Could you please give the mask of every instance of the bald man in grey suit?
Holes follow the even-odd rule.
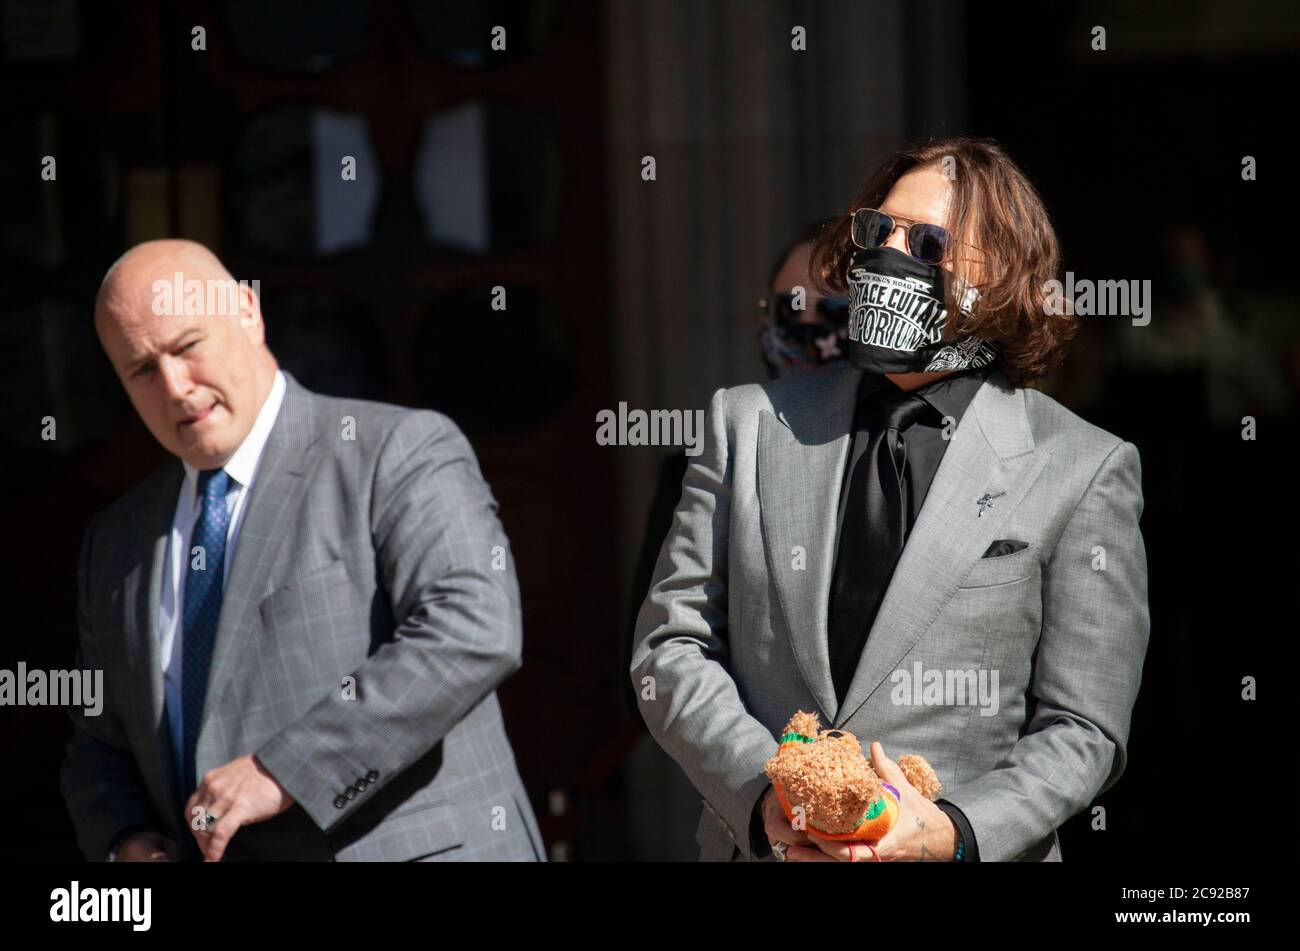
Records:
[[[495,689],[522,661],[518,582],[495,502],[464,435],[442,414],[312,394],[279,367],[266,345],[259,299],[203,247],[187,242],[160,240],[136,247],[109,271],[96,303],[96,324],[102,343],[141,419],[174,458],[95,517],[84,533],[79,575],[79,664],[104,671],[107,698],[100,716],[77,708],[61,781],[81,849],[91,860],[540,860],[543,844],[504,727]],[[167,287],[175,275],[232,293],[199,295],[205,306],[185,306]]]

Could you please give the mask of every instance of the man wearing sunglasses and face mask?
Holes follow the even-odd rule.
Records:
[[[808,227],[782,251],[773,264],[769,278],[767,296],[758,302],[764,317],[759,336],[760,353],[770,379],[777,379],[816,368],[847,366],[847,333],[849,302],[846,296],[824,294],[810,278],[809,268],[813,249],[818,239],[836,221],[832,218],[820,221]]]
[[[687,468],[680,502],[638,619],[632,666],[640,709],[651,731],[705,797],[697,834],[702,859],[769,858],[804,861],[1057,861],[1062,857],[1056,829],[1115,783],[1125,767],[1128,732],[1149,634],[1139,458],[1134,445],[1087,423],[1031,386],[1061,359],[1078,325],[1046,304],[1045,284],[1057,275],[1060,249],[1033,186],[997,145],[961,137],[901,151],[887,161],[813,250],[811,270],[827,291],[848,293],[847,367],[717,391],[709,409],[703,452]],[[876,843],[830,841],[791,827],[763,771],[794,711],[817,711],[824,725],[858,734],[883,782],[898,789],[899,820]],[[944,793],[933,803],[909,785],[884,746],[925,756],[937,771]]]

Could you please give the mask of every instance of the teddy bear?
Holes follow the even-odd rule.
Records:
[[[855,735],[847,731],[821,730],[818,715],[798,711],[790,720],[780,738],[779,750],[764,766],[783,811],[795,827],[808,830],[827,840],[876,842],[892,829],[898,818],[901,795],[897,788],[882,781],[869,763]],[[929,800],[934,800],[943,789],[931,765],[920,755],[904,754],[896,762],[910,784]],[[795,823],[797,807],[802,809],[802,823]]]

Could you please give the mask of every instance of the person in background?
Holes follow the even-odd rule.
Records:
[[[758,302],[764,318],[759,337],[761,355],[770,379],[779,379],[796,373],[827,366],[836,367],[847,365],[846,344],[849,304],[847,297],[826,294],[811,277],[809,268],[812,251],[816,241],[827,228],[834,223],[834,219],[824,219],[805,228],[798,237],[781,252],[773,263],[768,284],[768,295]]]

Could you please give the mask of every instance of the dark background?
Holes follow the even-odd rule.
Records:
[[[237,277],[260,280],[271,349],[307,388],[447,411],[470,435],[516,555],[524,602],[525,666],[500,690],[509,732],[554,859],[690,858],[697,800],[663,758],[625,768],[648,741],[627,703],[628,606],[644,594],[630,569],[647,542],[641,528],[665,450],[596,445],[594,416],[636,391],[699,409],[712,389],[763,377],[753,337],[770,258],[804,222],[840,211],[888,148],[928,135],[968,132],[998,138],[1040,189],[1062,241],[1066,267],[1082,278],[1151,280],[1157,305],[1149,328],[1118,318],[1087,319],[1069,359],[1044,388],[1078,413],[1140,447],[1153,631],[1123,779],[1106,797],[1107,835],[1092,832],[1085,812],[1061,832],[1067,859],[1113,863],[1143,851],[1201,857],[1209,847],[1255,856],[1277,846],[1268,810],[1275,745],[1267,712],[1240,697],[1242,680],[1286,671],[1296,624],[1281,609],[1294,569],[1290,472],[1300,374],[1294,273],[1294,170],[1287,151],[1300,28],[1291,3],[856,4],[845,44],[901,104],[865,149],[845,148],[831,185],[789,197],[764,229],[741,226],[744,201],[719,202],[721,179],[745,181],[780,151],[800,170],[800,142],[831,141],[850,110],[870,127],[874,108],[842,83],[843,62],[817,49],[847,4],[645,4],[635,62],[618,45],[631,8],[623,3],[414,3],[70,2],[4,4],[0,35],[0,327],[7,367],[0,386],[0,516],[7,535],[0,593],[8,614],[0,667],[67,668],[75,645],[75,563],[86,520],[164,459],[135,416],[95,339],[90,309],[103,270],[132,243],[171,234],[209,243]],[[612,90],[648,86],[682,56],[708,64],[700,99],[752,82],[730,51],[742,40],[788,49],[790,23],[809,23],[809,53],[778,80],[796,105],[772,120],[789,133],[781,145],[749,141],[691,184],[675,226],[729,249],[724,263],[646,303],[628,299],[630,263],[654,270],[678,241],[655,212],[617,197],[641,186],[609,121],[653,128],[654,104],[629,117]],[[0,853],[29,860],[78,857],[57,782],[69,721],[57,707],[0,710],[7,829]],[[729,348],[712,373],[691,369],[691,388],[632,386],[644,362],[628,316],[639,306],[657,329],[655,359]],[[479,205],[419,201],[420,171],[482,184]],[[336,150],[320,129],[365,130],[356,183],[338,182]],[[630,795],[646,768],[663,772],[664,797]],[[492,56],[491,25],[506,24],[511,52]],[[1108,51],[1089,50],[1093,23],[1108,25]],[[58,182],[40,180],[40,159],[58,156]],[[511,295],[504,315],[486,303],[497,284]],[[1242,156],[1257,158],[1258,181],[1241,181]],[[44,415],[58,419],[58,440],[39,439]],[[191,50],[192,25],[206,26],[207,51]],[[1243,441],[1241,416],[1255,416],[1259,438]],[[661,175],[672,175],[672,150],[659,153]]]

